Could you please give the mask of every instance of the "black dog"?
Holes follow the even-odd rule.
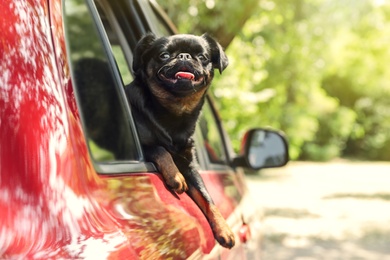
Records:
[[[214,68],[222,72],[228,64],[228,60],[220,45],[209,36],[178,35],[167,37],[157,38],[152,34],[147,34],[139,41],[134,52],[133,68],[135,75],[134,81],[126,87],[126,95],[131,106],[146,160],[153,162],[161,173],[168,187],[178,193],[187,192],[200,208],[208,220],[217,241],[223,246],[229,248],[234,246],[234,236],[207,191],[202,179],[195,166],[193,136],[197,120],[204,102],[206,93],[214,76]]]

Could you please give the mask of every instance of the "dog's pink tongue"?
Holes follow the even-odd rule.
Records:
[[[184,79],[193,80],[195,78],[194,74],[193,74],[189,72],[178,72],[175,74],[175,78],[178,79]]]

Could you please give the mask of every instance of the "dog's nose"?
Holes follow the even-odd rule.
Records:
[[[181,60],[188,60],[192,58],[192,56],[188,53],[181,53],[178,55],[178,59]]]

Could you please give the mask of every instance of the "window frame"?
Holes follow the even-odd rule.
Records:
[[[206,96],[205,104],[203,105],[208,105],[214,121],[216,127],[220,137],[221,143],[225,157],[224,161],[220,163],[212,162],[209,157],[207,150],[204,145],[204,137],[201,131],[199,124],[197,124],[195,136],[196,150],[198,157],[199,162],[203,170],[223,171],[224,172],[229,171],[233,169],[230,163],[233,155],[233,151],[228,147],[231,147],[226,133],[222,125],[222,121],[221,121],[213,101],[212,97],[209,92]]]
[[[110,41],[96,6],[95,1],[105,8],[105,13],[111,25],[117,33],[118,40],[129,67],[129,69],[132,62],[134,45],[145,32],[150,31],[158,35],[161,34],[157,27],[150,24],[151,20],[146,16],[151,13],[165,26],[167,30],[173,34],[177,32],[175,27],[161,15],[161,11],[152,2],[146,1],[148,5],[146,8],[136,0],[124,1],[116,1],[110,2],[106,0],[85,0],[87,7],[97,31],[109,63],[112,75],[118,86],[122,86],[119,90],[120,97],[126,99],[122,78],[113,53]],[[124,161],[98,162],[94,160],[88,144],[89,155],[97,173],[104,175],[136,173],[147,172],[158,172],[153,163],[145,161],[139,139],[134,120],[132,116],[130,107],[126,100],[126,109],[125,113],[130,125],[130,130],[134,136],[137,152],[139,156],[139,161]],[[224,130],[210,93],[207,93],[205,101],[210,108],[211,112],[219,133],[226,160],[222,163],[215,163],[210,161],[203,143],[204,139],[198,124],[194,136],[195,142],[195,146],[200,168],[203,170],[211,170],[219,172],[224,172],[233,170],[230,163],[234,153],[232,151],[228,137]],[[130,34],[131,24],[136,24],[138,28]],[[86,143],[88,139],[87,133],[83,127]],[[127,17],[128,21],[124,24],[120,22]],[[144,10],[140,15],[136,10]],[[66,0],[62,0],[63,5]],[[83,117],[81,114],[81,119],[83,122]],[[66,35],[66,40],[69,40]],[[118,10],[120,13],[118,17]],[[73,74],[72,68],[71,73]]]
[[[121,46],[123,54],[124,54],[128,68],[131,74],[132,63],[131,63],[133,59],[133,53],[129,44],[128,43],[125,35],[110,3],[106,0],[96,0],[93,2],[97,2],[98,2],[101,7],[104,8],[104,11],[107,15],[107,19],[113,29],[117,34],[119,45]],[[103,32],[107,39],[108,40],[109,48],[113,49],[112,48],[111,44],[108,38],[106,30],[105,31],[103,23],[101,20],[98,9],[96,6],[96,3],[94,3],[95,5],[95,9],[102,27]],[[114,59],[115,61],[115,55],[113,55]],[[120,71],[118,70],[119,74],[120,74]]]
[[[101,42],[104,53],[110,68],[110,72],[115,82],[115,87],[119,97],[123,105],[124,113],[132,135],[133,135],[135,148],[133,148],[137,154],[138,160],[115,160],[108,162],[100,162],[95,160],[90,149],[88,142],[88,133],[85,126],[86,126],[84,116],[80,105],[80,101],[76,89],[75,95],[77,106],[80,112],[80,119],[82,122],[84,139],[88,148],[89,156],[96,172],[102,175],[122,174],[146,172],[156,172],[157,170],[152,163],[145,162],[144,157],[136,129],[134,121],[132,117],[130,107],[126,99],[124,88],[121,76],[107,35],[94,2],[93,0],[85,0],[85,4],[91,17],[93,23],[97,31],[98,36]],[[67,49],[67,53],[69,64],[72,81],[75,89],[77,88],[72,62],[70,57],[71,53],[68,33],[65,33],[65,37]],[[65,0],[62,1],[63,18],[64,16],[65,30],[67,27],[67,18],[65,7]]]

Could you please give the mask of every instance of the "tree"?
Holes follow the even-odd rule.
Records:
[[[390,27],[390,4],[385,1],[355,0],[290,0],[228,1],[222,3],[211,0],[192,0],[189,5],[175,0],[174,4],[167,8],[169,13],[179,24],[180,32],[197,33],[209,32],[220,40],[227,49],[230,64],[223,76],[215,78],[213,91],[229,134],[236,140],[243,135],[243,130],[264,125],[285,131],[290,142],[290,153],[293,159],[305,159],[326,160],[339,156],[362,156],[373,159],[390,159],[390,101],[390,86],[388,82],[390,75],[390,68],[387,64],[390,57],[389,41]],[[233,144],[237,150],[239,143]],[[183,13],[177,10],[188,10]]]
[[[334,61],[328,70],[323,86],[329,94],[338,98],[341,104],[354,110],[358,115],[344,152],[346,156],[380,160],[390,160],[390,154],[390,112],[390,85],[388,81],[390,74],[390,69],[387,62],[390,58],[389,41],[388,36],[390,32],[390,6],[388,2],[377,1],[373,3],[369,1],[359,1],[359,8],[349,15],[350,19],[349,23],[344,22],[343,26],[339,26],[335,39],[332,45],[330,58]]]
[[[223,47],[227,47],[231,42],[254,12],[260,8],[258,0],[225,1],[219,0],[198,0],[186,1],[175,0],[167,2],[162,2],[160,3],[171,18],[178,26],[179,32],[184,33],[188,33],[200,35],[204,33],[208,33],[219,41]]]
[[[219,81],[215,94],[220,101],[222,116],[227,122],[228,132],[236,136],[241,135],[244,129],[261,125],[265,125],[285,131],[289,139],[291,149],[290,153],[293,159],[299,157],[305,144],[316,140],[316,135],[321,127],[320,122],[321,115],[327,118],[331,115],[337,114],[338,104],[337,100],[327,95],[321,87],[322,76],[325,70],[326,42],[327,32],[322,28],[316,11],[322,3],[313,1],[282,1],[262,2],[262,9],[257,11],[247,22],[240,33],[234,40],[228,50],[228,55],[232,61],[231,67]],[[311,149],[310,156],[315,150]],[[327,149],[333,151],[338,149]]]

